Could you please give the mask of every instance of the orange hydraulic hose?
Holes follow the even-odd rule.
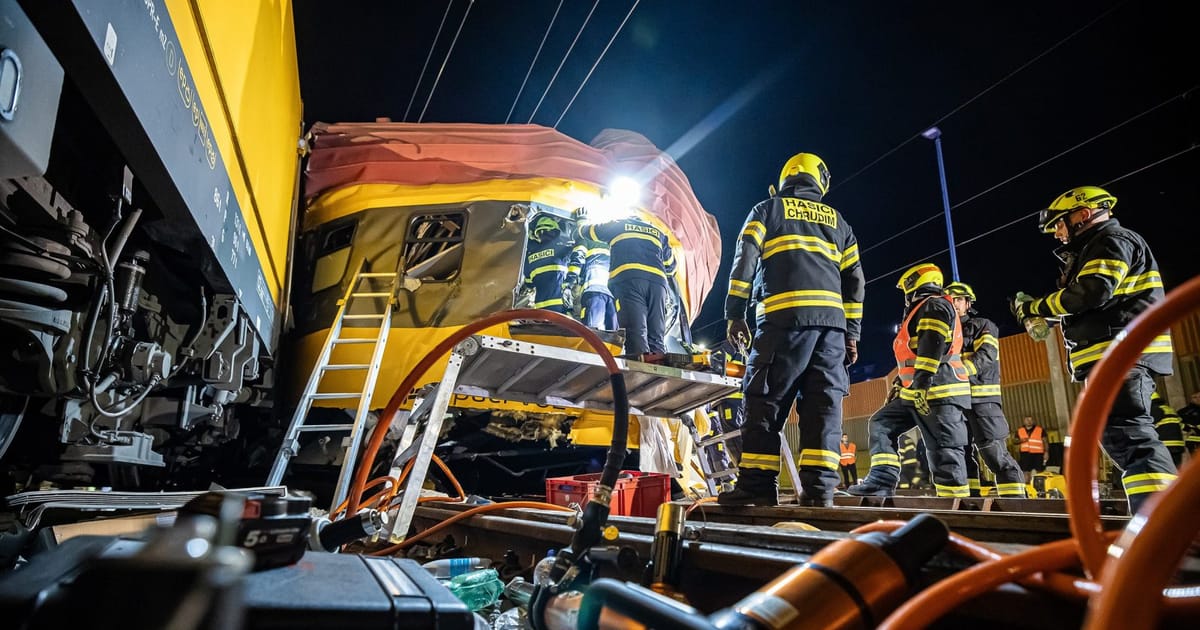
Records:
[[[1200,466],[1192,465],[1184,470],[1181,476],[1165,490],[1150,499],[1144,511],[1135,516],[1109,553],[1110,559],[1103,573],[1101,596],[1092,599],[1084,626],[1086,630],[1101,630],[1156,627],[1160,620],[1159,592],[1170,582],[1178,567],[1180,558],[1185,554],[1200,531]]]
[[[348,514],[357,514],[363,492],[371,467],[386,436],[387,431],[400,407],[406,400],[420,378],[443,356],[451,351],[459,342],[487,328],[518,319],[538,320],[557,325],[577,334],[587,342],[599,355],[612,375],[620,372],[611,353],[594,331],[565,315],[539,309],[518,309],[496,313],[471,323],[453,332],[421,359],[400,384],[386,406],[374,428],[366,449],[356,471],[349,495]]]
[[[1085,600],[1100,589],[1096,583],[1067,574],[1052,572],[1037,573],[1017,581],[1023,586],[1046,591],[1065,598],[1080,600]],[[1005,556],[982,544],[968,537],[952,532],[949,537],[950,548],[959,555],[981,563],[1002,560]],[[875,532],[889,533],[903,526],[907,522],[894,520],[869,523],[851,531],[856,534]]]
[[[981,563],[937,583],[910,599],[893,613],[878,626],[879,630],[908,630],[928,627],[945,614],[964,602],[1004,584],[1037,572],[1062,569],[1077,565],[1079,560],[1074,540],[1066,539],[1045,544],[1023,552],[1004,557],[1000,560]]]
[[[1066,449],[1065,473],[1067,489],[1066,499],[1071,530],[1077,542],[1086,573],[1094,579],[1101,575],[1106,558],[1106,548],[1095,489],[1098,466],[1098,444],[1119,387],[1146,347],[1172,324],[1200,307],[1200,277],[1192,279],[1138,316],[1124,331],[1124,336],[1110,346],[1090,374],[1072,417],[1070,432],[1072,445]]]
[[[696,509],[701,505],[707,503],[711,503],[717,501],[717,497],[704,497],[697,500],[686,508],[685,515],[689,514]]]
[[[374,556],[385,556],[406,549],[421,540],[445,529],[459,521],[481,513],[502,509],[523,508],[530,508],[574,512],[573,509],[557,505],[533,501],[515,501],[513,502],[485,504],[459,513],[399,543],[370,553]],[[425,499],[440,500],[436,497],[426,497]]]

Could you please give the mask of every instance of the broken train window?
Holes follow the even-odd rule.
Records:
[[[448,281],[457,276],[461,268],[463,257],[466,211],[446,213],[417,215],[412,219],[406,237],[403,255],[403,269],[408,276],[427,282],[434,281]]]

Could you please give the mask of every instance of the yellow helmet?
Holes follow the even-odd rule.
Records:
[[[922,286],[933,285],[940,290],[943,284],[943,274],[939,267],[932,263],[922,263],[909,268],[902,274],[896,286],[908,296]]]
[[[548,216],[541,216],[535,223],[534,227],[531,232],[532,237],[540,242],[542,241],[543,237],[555,232],[561,232],[561,226],[556,220]]]
[[[1042,210],[1039,214],[1039,224],[1042,232],[1051,234],[1055,231],[1054,226],[1058,221],[1075,210],[1086,208],[1111,212],[1118,199],[1100,187],[1090,186],[1082,186],[1067,191],[1055,199],[1048,208]]]
[[[830,172],[821,158],[811,153],[798,153],[790,158],[785,164],[780,173],[778,185],[781,190],[784,186],[785,181],[794,176],[801,174],[806,174],[812,177],[822,196],[828,192],[830,184]]]
[[[963,297],[972,302],[977,301],[976,296],[971,286],[965,283],[959,282],[954,282],[945,286],[944,291],[945,295],[952,297]]]

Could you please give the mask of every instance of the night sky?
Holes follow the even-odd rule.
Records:
[[[1116,216],[1146,237],[1157,256],[1169,289],[1200,271],[1200,150],[1193,150],[1200,139],[1200,42],[1184,2],[1015,3],[937,2],[756,2],[642,0],[557,129],[586,143],[609,126],[639,131],[676,158],[706,210],[717,217],[723,232],[723,264],[714,289],[695,323],[702,341],[722,339],[723,297],[735,240],[749,208],[763,198],[786,158],[801,150],[822,155],[832,172],[832,190],[826,198],[855,227],[869,284],[857,379],[889,371],[892,328],[899,320],[902,297],[894,285],[901,269],[928,258],[949,269],[945,229],[934,145],[916,134],[934,123],[941,127],[956,237],[961,242],[1035,211],[1072,186],[1105,184],[1119,199]],[[370,121],[381,115],[402,120],[447,4],[443,0],[388,2],[295,0],[295,14],[305,121]],[[503,123],[559,0],[476,0],[424,115],[424,121]],[[1031,218],[958,248],[961,278],[975,286],[981,311],[999,323],[1003,334],[1018,332],[1004,299],[1019,290],[1039,295],[1051,291],[1057,274],[1053,238],[1039,234]],[[532,122],[552,126],[631,7],[634,0],[601,0]],[[593,0],[566,0],[512,118],[526,122],[592,6]],[[469,1],[455,0],[407,120],[416,121]],[[876,248],[870,247],[932,215],[938,218]]]

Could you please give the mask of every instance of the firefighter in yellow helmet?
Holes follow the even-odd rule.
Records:
[[[572,243],[564,237],[563,230],[558,220],[548,215],[542,215],[535,220],[530,228],[523,271],[523,291],[534,290],[534,307],[566,314],[569,309],[564,299],[563,285],[568,271],[568,258],[572,250]]]
[[[968,373],[961,357],[963,344],[962,325],[950,299],[943,295],[943,274],[933,263],[922,263],[904,271],[897,286],[904,292],[906,311],[893,345],[899,371],[896,395],[871,417],[869,423],[871,468],[863,482],[850,487],[848,493],[860,496],[888,496],[893,494],[899,480],[902,463],[897,451],[897,440],[902,433],[919,426],[926,444],[932,480],[938,496],[969,497],[963,448],[967,445],[967,430],[963,411],[971,406],[971,392]]]
[[[960,318],[963,330],[962,358],[970,376],[971,390],[971,405],[965,412],[968,431],[968,443],[965,453],[968,483],[972,496],[979,496],[981,492],[977,451],[996,478],[998,494],[1003,497],[1025,497],[1025,485],[1022,471],[1007,449],[1006,443],[1009,427],[1001,406],[999,334],[997,325],[990,320],[979,316],[973,307],[977,297],[971,286],[959,281],[945,286],[945,293],[951,300]]]
[[[1032,317],[1059,318],[1074,379],[1082,382],[1125,326],[1152,304],[1165,298],[1163,283],[1153,253],[1140,235],[1122,226],[1112,215],[1118,199],[1103,188],[1087,185],[1064,192],[1039,214],[1039,226],[1044,233],[1053,234],[1063,245],[1055,251],[1064,264],[1058,290],[1035,300],[1021,293],[1011,306],[1015,315],[1023,324]],[[1176,476],[1176,466],[1156,433],[1150,409],[1155,377],[1172,374],[1172,346],[1170,333],[1163,333],[1146,348],[1116,397],[1100,442],[1108,454],[1124,472],[1122,480],[1131,511],[1135,513],[1152,493],[1164,489]]]
[[[743,388],[746,419],[742,429],[742,455],[735,489],[718,495],[721,505],[776,505],[777,479],[780,468],[780,432],[795,399],[799,418],[801,450],[798,461],[801,505],[830,506],[839,483],[842,400],[849,388],[847,366],[856,360],[865,285],[855,233],[837,210],[821,202],[830,185],[830,174],[821,158],[804,152],[790,158],[780,173],[778,193],[754,206],[747,218],[736,247],[725,306],[729,342],[743,349],[751,342],[746,311],[757,269],[761,267],[761,286],[756,289],[758,330],[749,355]]]

